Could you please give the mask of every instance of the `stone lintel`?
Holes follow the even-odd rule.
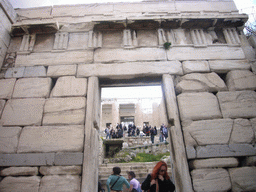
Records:
[[[230,157],[249,156],[255,156],[256,154],[256,148],[249,144],[232,144],[230,145],[212,145],[200,146],[196,147],[196,158],[204,158],[223,157]],[[192,159],[193,158],[192,156],[190,157],[188,156],[188,159]],[[188,154],[189,156],[189,153],[187,153]]]
[[[183,72],[181,64],[179,61],[165,61],[163,62],[130,62],[126,63],[104,64],[82,64],[78,65],[77,76],[80,77],[85,77],[96,76],[102,78],[120,79],[127,78],[131,78],[149,76],[158,76],[166,73],[171,74],[179,75],[183,75]]]
[[[64,166],[65,165],[82,165],[83,153],[79,152],[72,152],[68,153],[33,153],[13,154],[0,154],[0,166],[41,166],[46,165],[44,166],[60,165]]]

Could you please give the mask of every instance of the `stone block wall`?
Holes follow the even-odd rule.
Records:
[[[66,76],[67,72],[56,71],[65,75],[61,77],[55,74],[52,76],[47,74],[47,69],[43,66],[38,67],[33,67],[13,68],[6,73],[6,79],[0,79],[1,99],[0,156],[0,164],[2,167],[0,174],[2,180],[0,184],[0,191],[80,191],[81,183],[81,167],[83,163],[84,139],[85,116],[86,106],[87,84],[87,78],[77,78],[74,76]],[[51,72],[51,74],[55,73],[53,68]]]
[[[227,69],[232,66],[228,64],[224,68],[224,60],[222,70],[214,70],[212,61],[199,61],[193,72],[192,68],[193,64],[196,65],[197,61],[190,62],[185,60],[182,67],[187,71],[185,75],[176,77],[176,83],[177,99],[186,149],[190,168],[193,187],[195,191],[252,191],[256,190],[255,185],[256,178],[255,165],[256,150],[255,143],[256,139],[255,135],[256,99],[256,75],[252,73],[250,69]],[[204,67],[204,71],[201,67],[201,73],[198,73],[200,65]],[[237,62],[233,60],[232,64],[235,66]]]

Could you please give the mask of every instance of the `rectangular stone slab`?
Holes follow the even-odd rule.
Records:
[[[25,127],[22,131],[20,137],[17,153],[36,152],[80,152],[83,150],[84,130],[84,126],[80,125],[74,125],[72,126],[45,126]]]
[[[148,76],[161,75],[165,73],[181,75],[183,74],[181,63],[178,61],[165,61],[163,62],[131,62],[127,63],[103,64],[82,64],[78,65],[77,76],[80,77],[91,77],[89,76],[107,77],[113,79],[132,78],[140,76],[144,76],[146,75]]]
[[[245,56],[243,52],[242,48],[238,47],[218,46],[208,46],[207,48],[203,48],[185,47],[171,47],[167,52],[168,60],[195,60],[220,59],[220,60],[225,59],[245,59]]]
[[[249,144],[234,144],[230,145],[212,145],[202,146],[196,147],[197,154],[197,158],[203,158],[222,157],[230,157],[247,156],[251,156],[256,155],[256,148]]]
[[[138,48],[136,49],[129,49],[131,50],[125,49],[99,49],[95,50],[94,55],[94,62],[116,62],[120,61],[124,62],[133,61],[152,61],[167,60],[165,51],[164,49],[156,48]]]
[[[10,126],[19,126],[36,125],[40,125],[42,120],[43,112],[43,108],[45,101],[45,99],[39,98],[37,99],[14,99],[8,100],[3,112],[1,121],[3,125]]]
[[[15,66],[17,67],[26,66],[30,66],[43,65],[47,66],[52,65],[69,64],[82,63],[88,62],[89,63],[93,61],[93,51],[89,51],[88,50],[84,51],[76,51],[56,52],[50,52],[36,53],[32,53],[28,55],[17,55]]]
[[[60,165],[64,166],[73,165],[82,165],[83,156],[83,152],[66,152],[64,153],[32,153],[12,154],[0,154],[0,166],[41,166],[46,165],[44,166],[55,165]]]

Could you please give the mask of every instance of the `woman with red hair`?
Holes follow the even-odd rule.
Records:
[[[141,188],[142,190],[152,192],[172,192],[175,190],[175,186],[174,185],[170,179],[167,172],[167,165],[165,162],[161,161],[159,161],[155,166],[153,169],[152,173],[148,175],[144,182],[142,183]]]

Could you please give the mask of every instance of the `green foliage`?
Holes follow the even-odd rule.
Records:
[[[168,50],[170,48],[171,44],[170,42],[166,42],[163,44],[164,48],[164,49]]]
[[[137,153],[136,156],[131,162],[149,162],[156,161],[160,161],[163,156],[168,156],[171,154],[167,152],[167,153],[158,154],[156,155],[145,153]]]

